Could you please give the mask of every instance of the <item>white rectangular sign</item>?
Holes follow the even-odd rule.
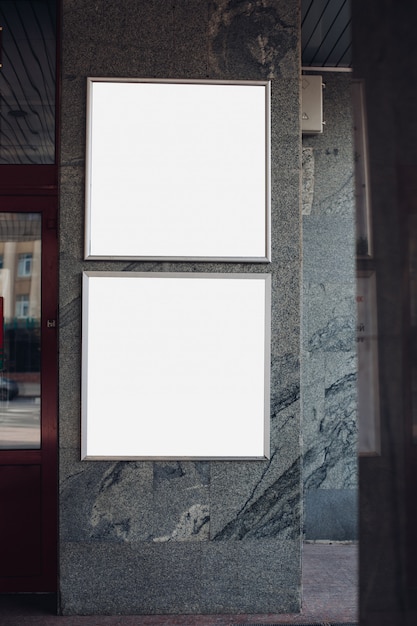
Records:
[[[89,78],[87,89],[86,205],[85,259],[206,260],[264,262],[270,259],[270,82],[251,82],[191,81]]]
[[[83,274],[82,414],[82,459],[146,459],[150,458],[213,459],[261,459],[269,456],[270,364],[270,274],[248,274],[97,272],[90,271]]]

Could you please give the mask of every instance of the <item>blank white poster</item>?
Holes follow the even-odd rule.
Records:
[[[82,416],[82,459],[120,458],[124,459],[175,458],[188,459],[258,459],[269,457],[270,295],[270,274],[250,274],[85,272],[83,276]]]
[[[270,82],[161,81],[89,78],[87,85],[87,145],[85,259],[187,259],[266,262],[270,256]]]

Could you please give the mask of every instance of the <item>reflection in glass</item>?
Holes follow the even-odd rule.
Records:
[[[410,355],[412,403],[412,418],[413,442],[417,444],[417,215],[410,215],[409,226],[409,238],[410,252],[409,256],[410,260],[409,274],[410,278],[410,326],[411,328]]]
[[[37,214],[0,213],[0,304],[3,309],[2,345],[3,349],[0,353],[0,449],[40,449],[40,335],[41,301],[41,216]]]
[[[363,81],[359,80],[352,81],[352,111],[354,123],[355,169],[355,194],[356,216],[356,254],[358,258],[368,258],[372,256],[371,228],[371,211],[368,156],[367,137],[367,129],[365,103],[365,87]]]
[[[55,90],[56,58],[56,0],[39,0],[23,1],[1,0],[0,5],[0,26],[2,30],[2,66],[0,72],[0,122],[1,126],[0,143],[0,164],[53,164],[55,159]]]
[[[380,454],[380,419],[379,396],[378,347],[376,291],[376,275],[374,271],[359,271],[357,279],[357,347],[358,369],[358,390],[359,432],[359,453],[363,455],[371,455]]]

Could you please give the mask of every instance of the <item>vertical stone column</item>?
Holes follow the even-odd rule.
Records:
[[[80,0],[63,0],[60,262],[60,585],[62,613],[280,613],[300,610],[301,557],[300,422],[299,392],[300,312],[300,192],[301,152],[299,86],[299,9],[297,0],[275,0],[236,3],[224,0],[215,3],[196,0],[108,3],[103,0],[88,4]],[[272,314],[271,457],[270,461],[139,462],[80,462],[80,326],[81,274],[84,269],[130,271],[271,272],[273,285]],[[272,81],[272,263],[264,265],[254,264],[83,261],[86,76],[262,80]]]
[[[302,351],[303,463],[303,479],[305,491],[305,539],[343,541],[357,539],[357,438],[356,405],[357,362],[356,353],[356,320],[355,219],[353,126],[351,103],[351,73],[323,72],[322,78],[325,85],[323,92],[324,130],[321,135],[303,136],[305,201],[303,205],[303,330]]]

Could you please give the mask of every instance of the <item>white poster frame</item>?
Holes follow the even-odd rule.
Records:
[[[87,271],[83,273],[82,356],[82,459],[157,459],[265,459],[269,457],[271,275],[260,273],[99,272]]]
[[[161,80],[156,79],[88,77],[87,90],[85,259],[253,262],[270,262],[270,81]]]

